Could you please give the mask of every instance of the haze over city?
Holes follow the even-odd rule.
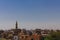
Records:
[[[0,29],[7,30],[8,29],[15,28],[15,22],[17,21],[19,25],[18,24],[19,28],[30,29],[37,29],[35,28],[44,29],[60,29],[60,0],[0,0]]]

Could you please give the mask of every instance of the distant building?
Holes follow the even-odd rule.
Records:
[[[4,32],[3,31],[0,31],[0,34],[2,33],[2,37],[8,40],[41,40],[41,36],[43,36],[41,35],[41,29],[37,29],[32,31],[32,30],[26,30],[26,29],[18,29],[18,22],[16,20],[15,29],[12,29]],[[0,37],[1,37],[1,34]],[[3,33],[2,32],[3,32]]]

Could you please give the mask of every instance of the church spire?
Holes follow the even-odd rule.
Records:
[[[14,25],[16,25],[16,29],[18,29],[18,24],[16,20],[16,24]]]

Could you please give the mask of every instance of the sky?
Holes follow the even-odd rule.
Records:
[[[19,28],[24,29],[34,29],[38,28],[41,29],[60,29],[60,0],[0,0],[0,29],[6,29],[7,30],[8,29],[15,28],[15,22],[18,21],[18,24]]]

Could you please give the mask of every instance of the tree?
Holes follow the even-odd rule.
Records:
[[[7,40],[4,38],[0,38],[0,40]]]
[[[46,36],[45,40],[60,40],[60,32],[50,32],[52,33],[48,34],[48,36]]]

